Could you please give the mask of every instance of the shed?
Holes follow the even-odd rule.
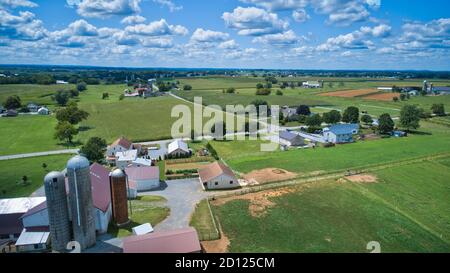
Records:
[[[150,223],[146,223],[132,228],[133,235],[143,235],[148,234],[153,232],[154,230],[151,224]]]
[[[304,145],[304,138],[297,134],[287,131],[281,131],[279,134],[279,140],[280,144],[288,146],[300,146]]]
[[[190,151],[187,144],[181,140],[175,140],[168,145],[168,154],[171,156],[185,156],[190,154]]]
[[[358,133],[359,129],[359,124],[336,124],[324,129],[323,132],[323,137],[325,142],[334,143],[348,143],[353,141],[353,135]]]
[[[126,253],[201,253],[201,248],[197,232],[194,228],[190,227],[188,228],[169,231],[155,232],[143,235],[133,236],[127,237],[123,239],[123,252]]]
[[[154,166],[148,167],[149,166],[139,167],[134,167],[130,166],[125,168],[125,173],[127,174],[129,183],[130,185],[135,184],[136,190],[139,192],[144,191],[148,191],[160,187],[160,174],[159,167]]]
[[[25,252],[42,251],[47,249],[50,241],[50,233],[48,227],[42,227],[40,228],[24,228],[21,233],[15,244],[19,252]]]
[[[227,189],[239,187],[239,184],[236,177],[231,169],[222,163],[216,161],[216,162],[209,164],[205,167],[198,170],[200,181],[204,189]]]
[[[42,107],[38,109],[37,113],[40,115],[49,115],[49,109],[45,107]]]

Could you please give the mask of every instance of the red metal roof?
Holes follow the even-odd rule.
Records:
[[[123,137],[120,138],[113,142],[111,146],[119,145],[123,147],[124,148],[129,149],[131,147],[132,143],[132,142],[127,139]]]
[[[123,239],[123,252],[126,253],[189,253],[200,252],[201,248],[197,232],[193,227],[170,231],[155,232],[143,235],[127,237]]]
[[[110,171],[103,166],[97,163],[91,164],[90,171],[91,181],[93,201],[94,206],[104,212],[108,210],[109,205],[111,202],[109,175]]]
[[[145,166],[141,167],[126,167],[125,172],[128,176],[129,180],[144,180],[155,179],[159,179],[159,167],[153,166]]]

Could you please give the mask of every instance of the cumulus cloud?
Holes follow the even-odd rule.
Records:
[[[126,34],[124,31],[120,31],[113,34],[113,39],[114,39],[116,44],[119,45],[133,46],[139,44],[140,42],[140,40],[136,37],[135,36]]]
[[[267,44],[275,46],[284,46],[296,44],[299,40],[299,39],[295,33],[291,30],[290,30],[283,33],[272,34],[259,37],[256,37],[253,41],[254,43],[258,43]]]
[[[33,8],[38,6],[37,4],[31,1],[25,0],[0,0],[0,8],[13,8],[24,7]]]
[[[72,1],[68,4],[77,8],[78,14],[85,17],[90,17],[103,18],[108,17],[114,15],[119,15],[123,16],[135,14],[140,12],[139,3],[140,5],[141,0],[82,0],[80,1]]]
[[[164,18],[159,21],[155,21],[148,24],[141,24],[125,27],[125,31],[129,33],[134,34],[146,36],[155,36],[174,35],[178,35],[183,36],[188,34],[188,30],[184,27],[180,25],[169,25]]]
[[[239,46],[236,42],[235,40],[227,40],[229,41],[222,42],[219,46],[219,48],[228,50],[233,49],[237,49]]]
[[[172,39],[166,38],[147,38],[142,41],[142,45],[145,47],[152,48],[157,48],[166,49],[174,47]]]
[[[232,13],[227,12],[223,13],[222,17],[229,28],[237,29],[239,35],[252,36],[260,36],[262,35],[279,33],[283,31],[288,27],[288,23],[278,18],[278,15],[274,13],[270,13],[262,9],[257,8],[253,7],[245,8],[241,7],[237,7]]]
[[[179,5],[176,5],[173,1],[169,0],[154,0],[152,1],[168,8],[172,12],[178,11],[183,9],[183,6]]]
[[[43,26],[42,20],[35,19],[35,15],[28,11],[23,12],[19,12],[19,15],[14,15],[10,13],[5,10],[0,10],[0,36],[7,37],[12,39],[25,40],[29,40],[33,41],[42,39],[47,36],[47,30]]]
[[[146,18],[142,16],[138,15],[133,15],[135,16],[130,16],[126,17],[123,19],[121,21],[122,24],[127,24],[129,25],[143,23],[146,21]]]
[[[249,4],[252,4],[263,7],[266,9],[273,11],[281,11],[286,10],[299,9],[303,8],[308,5],[309,0],[240,0],[241,2]]]
[[[221,42],[226,40],[229,38],[229,34],[227,33],[209,30],[205,30],[201,28],[197,28],[199,29],[196,29],[191,38],[191,41],[203,43],[206,42]]]
[[[301,23],[306,21],[311,18],[310,17],[307,13],[305,9],[298,9],[293,11],[292,16],[296,22],[300,22]]]

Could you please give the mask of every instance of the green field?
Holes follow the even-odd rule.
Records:
[[[267,210],[265,215],[254,217],[249,214],[249,201],[236,200],[213,208],[230,243],[229,252],[370,252],[365,248],[369,241],[378,241],[381,245],[381,252],[450,252],[450,204],[448,200],[450,193],[450,169],[435,162],[429,162],[389,169],[375,173],[379,178],[377,183],[358,184],[350,182],[338,183],[334,181],[313,182],[305,186],[299,186],[295,192],[270,199],[275,205]]]
[[[58,90],[70,90],[76,87],[73,85],[44,85],[22,84],[18,84],[16,85],[0,85],[0,103],[4,102],[8,96],[14,95],[18,95],[21,99],[22,105],[26,105],[31,102],[44,105],[52,105],[56,103],[52,99],[52,95]]]
[[[215,240],[219,239],[219,235],[218,231],[215,226],[210,210],[208,206],[208,202],[206,199],[198,203],[190,221],[190,226],[194,227],[197,231],[201,241],[210,240]]]
[[[48,172],[54,170],[59,171],[63,170],[67,162],[71,155],[55,155],[53,156],[49,156],[19,159],[0,161],[0,171],[1,175],[0,180],[0,198],[6,198],[23,197],[28,196],[38,189],[39,187],[43,185],[43,179]],[[21,182],[23,176],[27,176],[29,184],[24,186]],[[47,164],[47,169],[42,168],[43,163]]]

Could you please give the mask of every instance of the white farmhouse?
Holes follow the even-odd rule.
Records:
[[[217,161],[210,164],[203,168],[199,169],[198,173],[199,173],[200,182],[205,190],[210,189],[226,189],[240,187],[236,177],[230,168],[226,166],[222,163]]]
[[[138,151],[136,150],[126,150],[128,151],[118,152],[116,154],[116,166],[121,169],[123,170],[133,162],[137,160]]]
[[[168,145],[168,155],[173,156],[186,156],[190,154],[190,151],[187,144],[181,140],[175,140]]]
[[[122,152],[130,150],[134,147],[133,146],[132,142],[127,139],[123,137],[121,137],[115,141],[110,145],[107,148],[106,154],[108,161],[115,161],[117,152]]]

